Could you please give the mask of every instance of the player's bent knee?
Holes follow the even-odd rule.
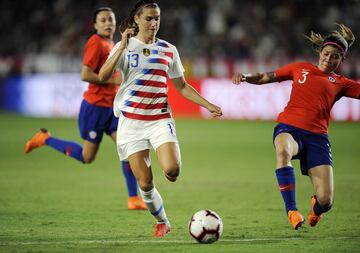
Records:
[[[169,169],[164,172],[165,176],[169,181],[174,182],[176,181],[178,176],[179,176],[180,172],[180,167],[178,166],[174,166],[174,167]]]
[[[277,160],[280,162],[282,162],[286,163],[290,161],[292,157],[292,156],[289,150],[285,148],[279,147],[281,148],[277,148],[276,151]]]
[[[84,164],[88,164],[92,163],[95,159],[95,157],[93,156],[83,156],[83,160]]]
[[[291,158],[291,154],[289,150],[283,147],[280,147],[276,149],[276,154],[278,158],[285,159],[289,159]]]

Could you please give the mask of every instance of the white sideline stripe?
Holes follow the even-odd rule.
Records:
[[[0,242],[0,246],[14,246],[37,245],[50,245],[73,244],[127,244],[131,243],[136,244],[182,244],[195,243],[195,240],[158,240],[153,240],[90,240],[68,241],[30,241],[26,242],[16,241],[6,241]],[[317,241],[322,240],[360,240],[360,237],[338,237],[310,238],[292,237],[290,238],[265,238],[231,239],[220,239],[220,242],[233,243],[264,241],[289,241],[296,240],[300,241],[315,240]]]

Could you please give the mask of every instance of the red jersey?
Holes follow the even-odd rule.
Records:
[[[277,81],[293,80],[292,88],[289,102],[282,113],[280,113],[277,119],[278,122],[287,124],[316,133],[327,133],[330,116],[330,112],[335,102],[343,96],[360,99],[360,84],[343,76],[332,73],[326,73],[321,71],[313,64],[305,62],[298,62],[283,66],[275,71],[276,75]]]
[[[92,69],[95,73],[99,73],[100,68],[105,62],[110,52],[114,45],[114,42],[107,40],[109,39],[104,38],[97,34],[93,34],[88,40],[85,46],[83,64],[87,66]],[[118,86],[114,84],[101,84],[89,83],[88,90],[84,93],[83,97],[88,103],[99,106],[108,107],[112,107],[114,99],[118,89]]]

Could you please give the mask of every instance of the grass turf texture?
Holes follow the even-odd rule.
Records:
[[[127,193],[115,147],[110,138],[105,136],[95,162],[89,165],[84,165],[47,147],[35,150],[28,155],[24,155],[24,143],[39,127],[47,127],[55,137],[82,142],[78,133],[77,122],[73,119],[35,119],[1,113],[0,118],[1,126],[0,145],[0,252],[187,252],[358,252],[360,247],[360,186],[359,182],[360,176],[360,123],[332,123],[330,129],[334,161],[335,191],[334,207],[315,228],[306,227],[298,231],[291,230],[278,189],[274,172],[275,158],[272,141],[273,122],[182,120],[177,120],[177,133],[181,145],[183,168],[179,180],[175,183],[167,182],[153,156],[153,171],[156,184],[165,202],[165,208],[172,225],[172,232],[162,239],[152,238],[154,219],[145,211],[128,211],[126,207]],[[192,213],[205,208],[214,210],[223,218],[224,232],[220,241],[210,245],[198,245],[188,234],[187,225]],[[297,181],[297,198],[299,210],[307,217],[310,205],[310,197],[313,193],[309,178],[300,175],[298,162],[295,162]]]

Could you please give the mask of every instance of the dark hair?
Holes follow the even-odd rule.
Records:
[[[114,11],[109,7],[101,7],[96,10],[95,11],[93,15],[93,20],[92,18],[93,23],[96,23],[96,19],[98,14],[103,11],[107,11],[112,12]]]
[[[134,20],[135,15],[136,15],[140,14],[143,8],[146,7],[156,8],[160,8],[156,1],[154,0],[141,0],[136,3],[133,9],[130,13],[129,17],[127,18],[120,24],[119,29],[120,33],[124,32],[127,28],[135,28],[135,32],[134,35],[136,35],[139,31],[138,27]]]
[[[112,12],[114,11],[109,7],[101,7],[99,8],[94,11],[92,21],[94,25],[96,23],[96,19],[98,14],[103,11],[107,11]],[[92,35],[97,34],[97,30],[94,28],[90,34],[88,35],[87,40],[92,36]]]

